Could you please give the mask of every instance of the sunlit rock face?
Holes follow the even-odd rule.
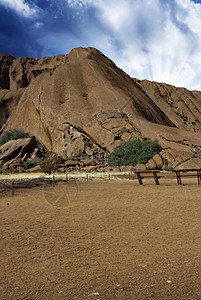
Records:
[[[76,48],[66,55],[36,59],[23,57],[16,59],[10,56],[0,55],[0,69],[1,73],[0,92],[0,119],[1,133],[11,129],[20,129],[33,134],[49,149],[56,152],[64,157],[86,156],[100,161],[104,157],[105,153],[109,153],[123,142],[138,138],[144,138],[159,142],[162,147],[161,157],[165,164],[177,167],[185,161],[190,161],[194,159],[192,149],[196,145],[199,150],[201,122],[201,92],[193,92],[168,85],[134,79],[131,78],[98,50],[93,48]]]

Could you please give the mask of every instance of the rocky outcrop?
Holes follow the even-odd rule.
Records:
[[[34,139],[36,138],[24,138],[16,140],[11,140],[4,144],[0,147],[0,162],[3,164],[16,158],[17,157],[20,159],[24,160],[30,156],[30,155],[34,150],[37,146],[37,141]]]
[[[115,148],[120,146],[122,142],[128,141],[138,137],[158,142],[162,146],[163,152],[151,162],[156,168],[171,167],[178,167],[193,155],[192,149],[195,145],[200,152],[201,128],[201,92],[178,88],[168,85],[133,79],[121,70],[109,59],[96,49],[92,48],[76,48],[66,55],[36,59],[22,57],[16,59],[10,56],[0,55],[1,82],[0,87],[0,135],[11,129],[21,129],[35,135],[40,142],[46,146],[48,150],[54,151],[67,160],[78,157],[80,162],[91,160],[97,165],[102,166],[108,154]]]

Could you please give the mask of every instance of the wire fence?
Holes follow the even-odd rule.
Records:
[[[13,177],[0,177],[0,196],[4,196],[6,194],[11,196],[15,196],[15,192],[17,189],[21,189],[37,187],[44,187],[50,185],[54,185],[59,182],[66,182],[66,183],[79,181],[106,180],[120,180],[124,179],[129,180],[136,180],[140,182],[138,176],[136,176],[136,172],[124,173],[123,172],[117,173],[108,173],[76,173],[45,175],[45,174],[37,176],[28,178],[30,176],[26,174]],[[178,171],[179,175],[185,177],[198,177],[198,185],[200,182],[201,177],[199,168],[199,174],[197,174],[198,169],[185,169],[187,170],[177,170],[175,178],[174,171],[170,172],[160,172],[159,177],[157,178],[171,179],[176,178],[178,184],[182,185],[181,184],[181,178],[179,184],[178,181]],[[153,180],[152,172],[156,172],[154,169],[149,171],[139,171],[140,173],[141,179],[149,179]],[[180,174],[184,171],[185,171],[185,174]]]
[[[35,187],[53,185],[59,182],[65,182],[67,183],[71,181],[79,181],[100,180],[110,180],[119,179],[121,178],[116,175],[118,174],[99,173],[98,175],[93,173],[88,174],[90,173],[84,174],[81,173],[77,174],[62,174],[47,175],[41,176],[38,178],[28,178],[24,177],[18,178],[13,179],[12,177],[7,179],[6,178],[0,179],[0,196],[5,194],[6,192],[11,194],[10,195],[15,197],[15,193],[16,189],[32,188]],[[121,176],[123,176],[122,173]]]

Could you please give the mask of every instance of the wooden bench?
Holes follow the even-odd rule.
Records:
[[[157,174],[161,172],[158,170],[135,170],[134,172],[136,175],[140,185],[143,185],[143,183],[142,179],[147,178],[153,177],[154,179],[156,184],[159,185],[159,179],[162,177]]]
[[[182,184],[181,179],[181,177],[193,177],[191,176],[195,177],[196,175],[198,182],[198,184],[200,184],[201,176],[201,169],[199,168],[193,168],[191,169],[182,169],[172,170],[176,175],[178,185],[181,185]],[[188,173],[192,172],[191,173],[191,174]]]

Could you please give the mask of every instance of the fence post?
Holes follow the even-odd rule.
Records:
[[[140,185],[143,185],[142,176],[141,178],[140,171],[136,171],[137,177]]]
[[[200,169],[197,169],[197,172],[198,184],[200,184],[201,173]]]
[[[14,181],[12,181],[11,184],[11,192],[13,198],[14,196]]]
[[[55,176],[53,174],[53,184],[55,184]]]
[[[66,174],[66,180],[67,184],[69,180],[68,178],[68,174]]]
[[[86,174],[86,179],[88,182],[88,174]]]
[[[177,180],[178,185],[181,185],[181,178],[180,171],[178,170],[176,170],[176,174]]]
[[[157,173],[158,172],[154,171],[153,172],[154,179],[156,184],[159,185],[159,181],[158,178]]]

